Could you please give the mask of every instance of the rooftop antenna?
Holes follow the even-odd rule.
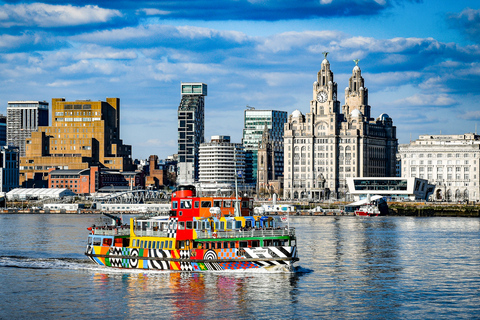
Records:
[[[246,109],[247,108],[250,110],[255,110],[255,107],[252,107],[248,105],[246,105]]]
[[[477,135],[477,125],[475,122],[475,135]]]

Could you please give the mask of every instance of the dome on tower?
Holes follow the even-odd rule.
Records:
[[[357,65],[353,68],[354,73],[355,72],[361,71],[360,67]]]
[[[302,115],[302,114],[298,109],[296,110],[292,113],[292,117],[295,118],[301,117]]]
[[[382,121],[391,120],[391,119],[388,114],[384,113],[382,113],[379,117],[380,120]]]
[[[360,110],[356,109],[355,109],[351,112],[350,116],[351,114],[351,117],[357,118],[363,116],[363,115]]]
[[[318,86],[318,81],[316,81],[312,84],[315,86]]]
[[[323,65],[324,64],[329,64],[329,61],[325,58],[322,62],[321,64]]]

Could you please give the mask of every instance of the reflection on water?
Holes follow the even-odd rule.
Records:
[[[387,217],[373,218],[343,217],[292,217],[291,224],[297,229],[299,258],[297,273],[264,273],[238,272],[216,273],[187,273],[152,271],[102,269],[88,261],[83,255],[86,239],[86,227],[90,226],[97,216],[71,215],[0,215],[0,272],[0,287],[9,289],[0,291],[1,318],[30,318],[35,317],[64,318],[113,318],[117,319],[148,318],[197,319],[217,318],[254,319],[299,319],[320,318],[391,319],[456,318],[471,319],[480,315],[480,219]]]

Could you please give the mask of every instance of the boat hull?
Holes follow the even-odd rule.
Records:
[[[361,211],[357,211],[353,214],[355,214],[355,216],[362,216],[375,217],[380,216],[380,213],[373,213]]]
[[[120,247],[88,246],[85,253],[92,261],[101,266],[116,268],[131,269],[158,270],[189,271],[214,271],[237,270],[272,270],[291,271],[293,268],[293,263],[298,260],[297,251],[295,246],[285,247],[263,247],[236,249],[210,249],[174,250],[150,249]]]

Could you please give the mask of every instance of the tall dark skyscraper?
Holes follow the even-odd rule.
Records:
[[[193,83],[181,83],[181,94],[182,98],[178,110],[178,170],[177,183],[192,183],[198,180],[199,149],[200,144],[204,142],[204,125],[205,103],[205,97],[207,94],[207,85],[203,83]]]

